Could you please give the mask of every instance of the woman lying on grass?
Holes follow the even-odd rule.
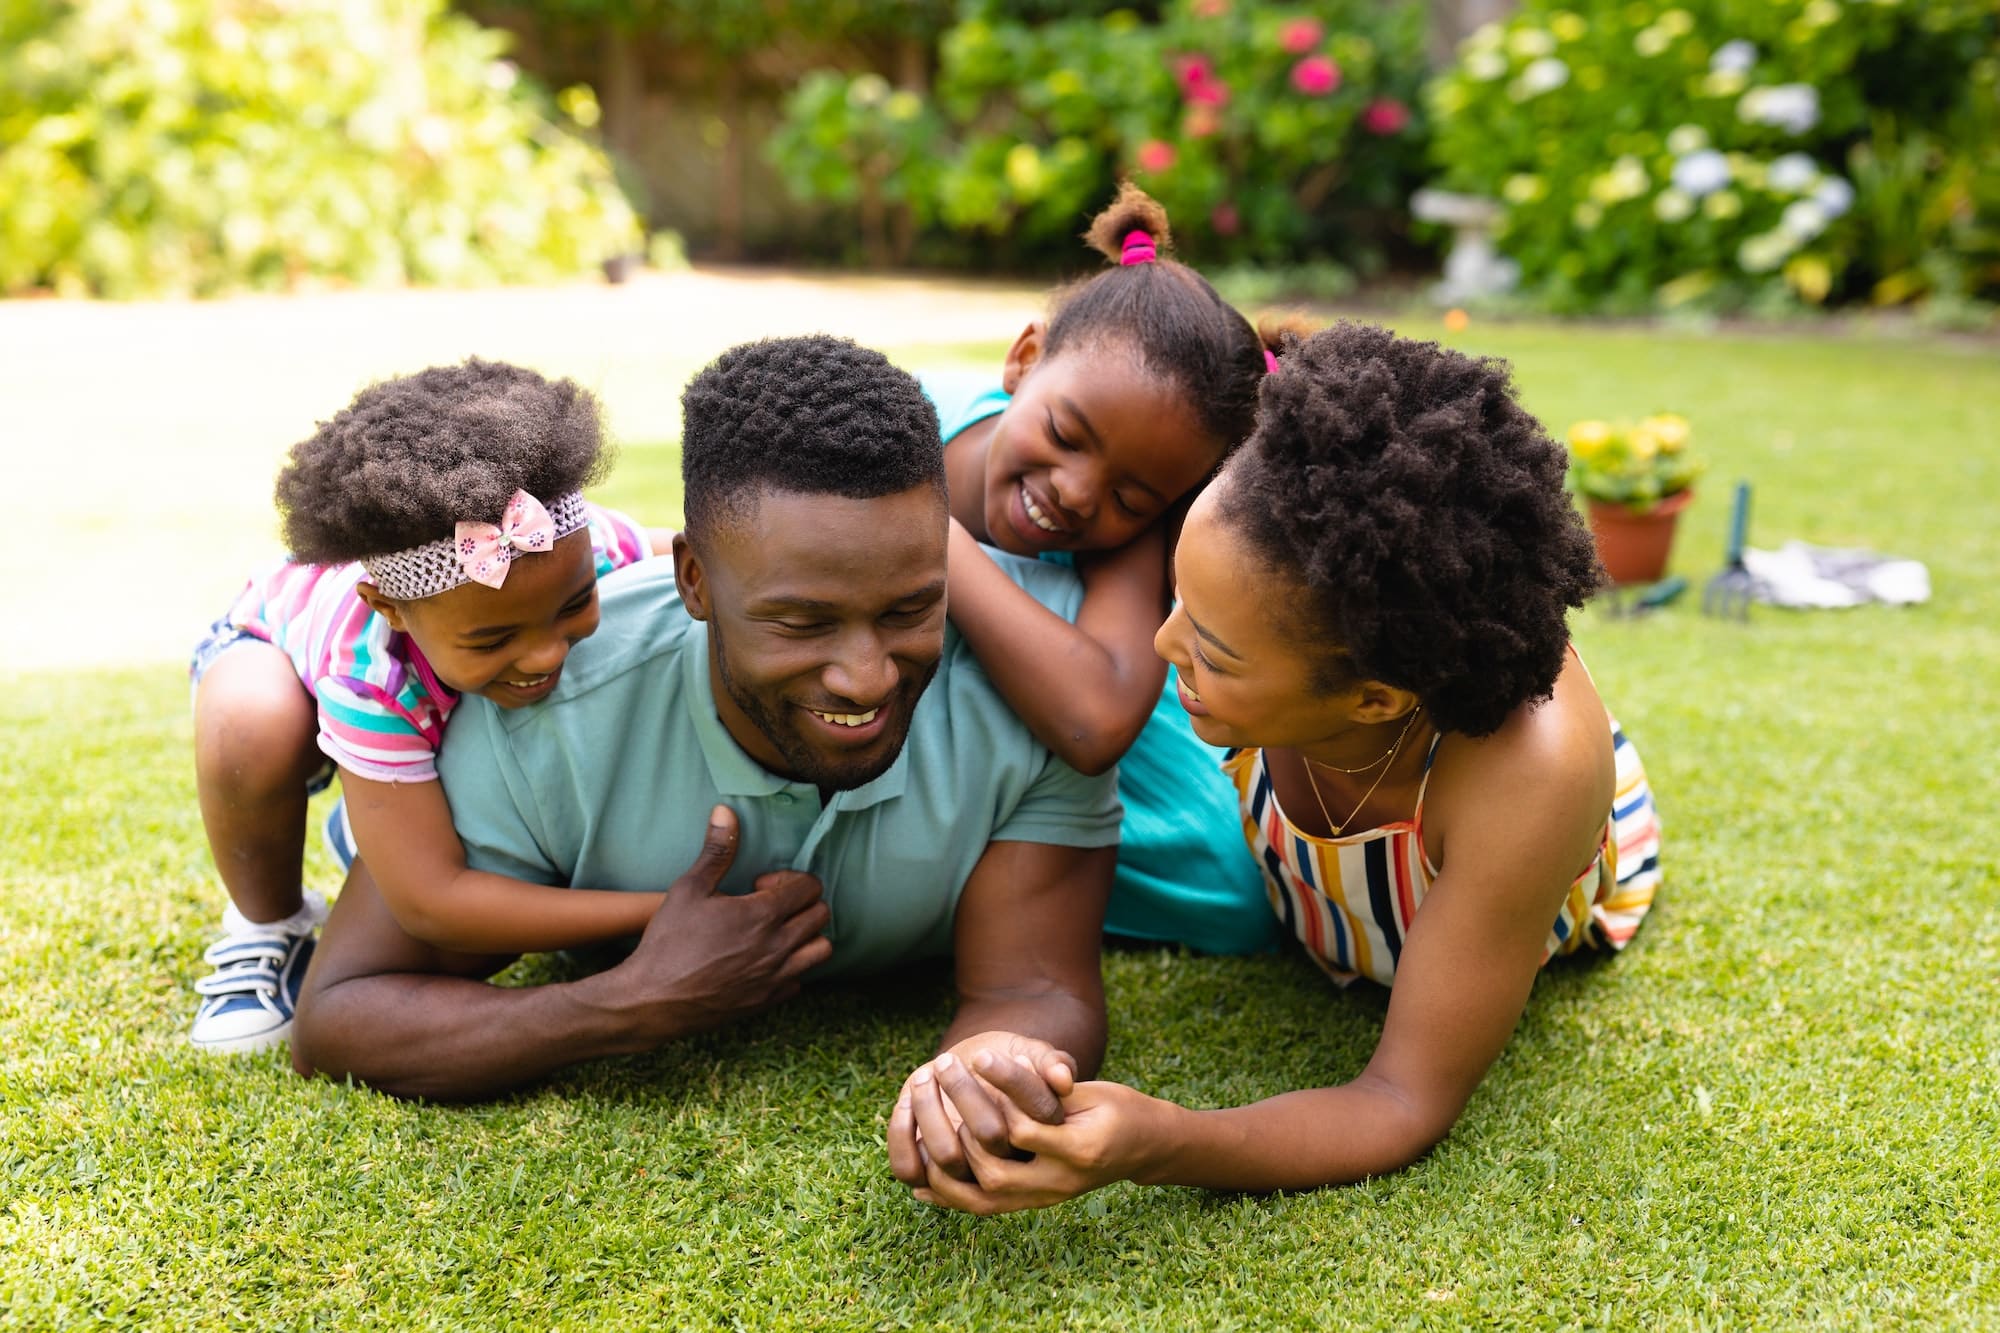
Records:
[[[1226,764],[1276,912],[1313,958],[1342,986],[1362,976],[1393,988],[1383,1033],[1372,1059],[1354,1080],[1220,1111],[1193,1111],[1110,1081],[1050,1080],[986,1056],[920,1070],[889,1122],[892,1165],[920,1199],[984,1213],[1050,1204],[1117,1180],[1265,1191],[1348,1182],[1404,1168],[1445,1137],[1516,1025],[1540,966],[1583,945],[1621,949],[1649,908],[1658,880],[1658,826],[1640,765],[1569,645],[1566,615],[1596,584],[1593,547],[1562,488],[1564,453],[1515,401],[1504,367],[1361,325],[1340,325],[1289,348],[1263,388],[1256,432],[1191,508],[1175,558],[1178,604],[1156,639],[1201,738],[1234,749]]]

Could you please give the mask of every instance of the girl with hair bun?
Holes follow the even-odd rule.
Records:
[[[190,1040],[213,1054],[258,1051],[285,1040],[326,900],[301,886],[307,800],[339,775],[343,795],[326,828],[342,861],[363,854],[397,920],[414,936],[444,948],[486,954],[581,944],[642,931],[664,895],[559,891],[467,869],[433,760],[458,698],[476,692],[509,709],[534,705],[557,689],[569,648],[598,628],[597,577],[651,555],[659,539],[622,514],[584,501],[581,490],[609,467],[596,401],[581,387],[508,364],[472,360],[374,384],[292,450],[276,486],[290,558],[253,575],[196,647],[192,660],[197,790],[214,861],[230,897],[221,939],[209,948]]]
[[[1660,828],[1644,769],[1570,645],[1567,619],[1601,577],[1590,538],[1563,487],[1565,453],[1516,401],[1505,365],[1348,323],[1292,345],[1262,389],[1256,432],[1191,506],[1175,556],[1178,602],[1156,639],[1198,736],[1229,748],[1244,838],[1261,859],[1282,925],[1339,985],[1365,978],[1391,988],[1381,1039],[1367,1065],[1342,1084],[1276,1093],[1246,1106],[1197,1111],[1111,1081],[1077,1082],[987,1060],[914,1079],[895,1117],[926,1138],[953,1133],[943,1098],[962,1115],[969,1180],[905,1152],[896,1171],[923,1199],[984,1213],[1051,1204],[1120,1179],[1241,1191],[1298,1190],[1399,1171],[1444,1139],[1518,1023],[1539,970],[1552,958],[1582,949],[1622,950],[1646,916],[1660,881]],[[1058,1096],[1061,1114],[1028,1112]]]
[[[1052,752],[1087,774],[1117,766],[1126,813],[1107,931],[1141,939],[1180,941],[1211,952],[1251,952],[1277,942],[1256,865],[1236,835],[1233,796],[1216,751],[1195,738],[1151,643],[1170,601],[1168,546],[1189,496],[1204,484],[1252,427],[1258,385],[1274,363],[1264,337],[1194,270],[1172,258],[1168,217],[1158,203],[1127,182],[1085,235],[1109,267],[1057,294],[1049,318],[1028,324],[1006,354],[998,383],[925,380],[940,413],[951,499],[950,615],[1008,702]],[[1071,561],[1081,576],[1084,597],[1073,624],[1038,604],[981,550],[982,541],[1018,555]]]

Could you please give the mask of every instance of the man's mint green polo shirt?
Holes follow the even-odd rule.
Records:
[[[906,959],[949,953],[958,893],[991,840],[1087,847],[1115,845],[1122,817],[1113,776],[1085,777],[1043,748],[1000,697],[957,632],[948,628],[939,669],[915,709],[906,745],[890,770],[822,806],[815,785],[778,778],[745,754],[717,717],[708,664],[708,626],[686,614],[669,559],[652,559],[603,577],[601,628],[572,650],[554,693],[537,705],[506,711],[476,695],[461,699],[450,720],[438,768],[470,866],[541,884],[635,891],[664,890],[695,861],[714,804],[730,805],[740,820],[739,850],[722,888],[745,893],[761,872],[790,867],[818,875],[831,911],[832,956],[817,975],[867,971]],[[1073,619],[1082,594],[1072,571],[993,551],[1002,568],[1046,606]]]

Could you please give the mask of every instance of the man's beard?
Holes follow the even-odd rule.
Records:
[[[777,750],[794,781],[809,783],[826,791],[852,790],[871,782],[893,766],[905,743],[915,706],[940,665],[933,660],[919,680],[904,679],[879,707],[891,711],[881,748],[841,761],[813,745],[802,735],[797,706],[787,705],[771,708],[759,696],[741,687],[731,673],[727,646],[715,626],[719,676],[724,689],[735,705]]]

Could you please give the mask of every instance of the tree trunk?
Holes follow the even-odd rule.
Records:
[[[644,73],[633,34],[608,25],[603,32],[600,43],[603,139],[607,147],[630,165],[635,165],[638,146],[642,137]]]
[[[1484,23],[1505,20],[1518,6],[1518,0],[1430,0],[1428,55],[1434,67],[1442,67],[1453,63],[1458,43]]]
[[[719,150],[716,200],[717,256],[726,261],[740,260],[743,252],[744,157],[743,111],[740,72],[733,61],[725,61],[721,67],[718,91],[718,113],[724,132]]]

